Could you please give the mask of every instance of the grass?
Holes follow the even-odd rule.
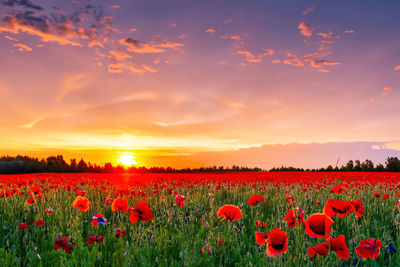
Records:
[[[154,183],[142,189],[149,197],[125,195],[130,206],[134,207],[139,200],[145,199],[154,213],[153,222],[140,222],[133,224],[129,222],[129,213],[119,212],[111,212],[110,206],[105,206],[105,200],[116,193],[114,187],[102,188],[95,183],[89,182],[83,185],[76,181],[72,182],[67,179],[62,183],[42,182],[33,176],[29,176],[32,181],[50,191],[43,194],[44,200],[30,205],[26,205],[27,195],[16,195],[12,198],[3,197],[0,201],[0,266],[396,266],[400,261],[400,253],[390,254],[385,248],[390,242],[396,247],[400,247],[399,228],[399,213],[396,206],[397,196],[379,183],[369,186],[363,186],[363,190],[349,186],[346,193],[338,194],[330,193],[331,184],[325,185],[318,191],[314,189],[304,192],[299,184],[276,185],[269,183],[262,183],[230,186],[226,183],[221,184],[219,189],[211,182],[190,186],[186,183],[162,182],[166,184],[165,188],[154,188]],[[309,257],[306,247],[324,243],[324,239],[311,239],[305,234],[303,225],[289,229],[283,220],[288,210],[297,206],[303,208],[306,220],[310,214],[322,212],[325,202],[331,198],[345,200],[361,199],[365,209],[362,219],[357,217],[353,213],[343,218],[333,217],[332,236],[345,235],[350,254],[350,260],[339,259],[334,252],[330,252],[327,257]],[[289,238],[287,253],[272,258],[266,255],[266,247],[257,245],[255,241],[255,232],[260,231],[268,232],[274,228],[279,228],[287,233]],[[374,238],[382,241],[383,245],[376,261],[359,259],[354,250],[360,240]],[[75,209],[71,205],[76,196],[73,191],[63,190],[64,184],[70,184],[86,191],[86,196],[91,202],[90,209],[85,212]],[[238,205],[244,216],[239,220],[231,222],[219,220],[216,215],[218,208],[226,204]],[[70,254],[54,248],[54,239],[71,235],[76,245]],[[185,207],[181,208],[174,205],[175,194],[171,196],[167,189],[172,187],[178,193],[186,196]],[[91,226],[91,218],[96,213],[103,213],[108,221],[107,225]],[[247,200],[253,194],[262,194],[268,204],[260,203],[255,207],[248,205]],[[104,236],[104,242],[87,245],[87,236],[96,234]],[[385,200],[371,197],[375,191],[389,194],[389,198]],[[121,238],[115,238],[114,228],[126,230],[127,234]],[[285,190],[295,198],[294,207],[287,204]],[[255,226],[255,220],[260,220],[268,225],[264,230]],[[45,222],[44,227],[36,226],[33,222],[41,217]],[[17,227],[20,222],[27,222],[29,229],[22,230]],[[47,207],[54,208],[54,213],[49,215],[44,212]],[[9,183],[3,182],[4,189],[15,187]],[[18,189],[26,192],[33,184]],[[217,244],[216,237],[223,240],[222,246]],[[320,206],[315,205],[316,201],[321,201]],[[155,189],[159,192],[151,197]],[[54,189],[49,189],[52,184],[56,185]]]

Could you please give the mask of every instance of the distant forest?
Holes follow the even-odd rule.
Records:
[[[400,171],[400,160],[396,157],[387,157],[385,165],[381,164],[374,165],[372,161],[367,159],[363,163],[359,160],[351,160],[340,167],[336,166],[334,167],[330,165],[325,168],[315,169],[309,169],[290,167],[275,167],[269,170],[265,170],[257,167],[252,168],[233,165],[232,167],[217,166],[194,168],[177,169],[170,167],[124,167],[120,165],[114,167],[111,163],[107,163],[103,166],[86,162],[81,158],[79,162],[75,159],[71,159],[69,164],[66,162],[62,155],[52,156],[42,159],[26,156],[19,155],[15,157],[7,156],[0,157],[0,174],[38,173],[44,172],[72,173],[76,172],[80,173],[84,172],[101,173],[120,173],[124,172],[139,173],[177,173],[200,172],[253,172],[268,171],[272,172],[285,171],[361,171],[382,172],[386,171],[391,172],[396,172]]]

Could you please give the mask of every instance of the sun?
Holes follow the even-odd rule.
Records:
[[[117,159],[118,163],[119,163],[126,167],[129,167],[138,163],[137,162],[134,157],[133,153],[124,153]]]

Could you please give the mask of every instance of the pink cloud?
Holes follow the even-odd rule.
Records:
[[[344,33],[351,34],[356,32],[353,30],[345,30]]]
[[[369,102],[373,103],[371,102],[375,102],[375,99],[371,97],[372,98],[367,99],[369,100]]]
[[[394,70],[400,70],[400,65],[398,65],[394,67]]]
[[[239,50],[234,53],[237,55],[245,55],[246,57],[246,61],[254,63],[261,62],[263,57],[268,55],[272,55],[276,52],[272,49],[267,49],[263,48],[261,53],[255,55],[251,52],[247,50]]]
[[[153,41],[148,42],[144,42],[136,40],[129,38],[125,39],[123,39],[119,40],[119,43],[128,47],[127,50],[133,52],[141,54],[152,53],[162,53],[166,51],[166,48],[175,50],[182,51],[181,49],[184,45],[181,43],[166,42],[157,44]]]
[[[128,58],[132,58],[132,56],[123,52],[112,50],[111,49],[110,54],[114,56],[116,60],[119,60],[117,61],[122,60]]]
[[[335,36],[334,37],[332,32],[328,32],[330,33],[318,33],[316,34],[323,37],[321,38],[328,39],[340,39],[340,36],[339,35]]]
[[[28,51],[28,52],[33,50],[32,48],[26,45],[21,43],[16,43],[18,44],[13,44],[14,47],[18,47],[18,50],[22,52],[27,51]]]
[[[385,96],[389,94],[393,91],[393,88],[391,87],[384,87],[383,90],[384,91],[380,93],[382,94],[380,95]]]
[[[299,67],[304,66],[304,62],[297,57],[297,55],[291,53],[287,53],[287,59],[283,60],[284,65],[285,64],[294,66]]]
[[[302,12],[302,15],[305,16],[316,9],[316,5],[312,5],[306,9]]]
[[[7,35],[5,35],[4,38],[5,38],[12,41],[18,42],[18,40],[14,38]]]
[[[233,22],[233,20],[232,19],[228,19],[224,21],[224,24],[229,24]]]
[[[208,33],[212,34],[212,35],[216,33],[216,30],[211,28],[208,29],[204,32]]]
[[[69,45],[83,47],[80,43],[75,41],[69,40],[68,37],[75,37],[79,36],[69,28],[64,28],[64,34],[66,37],[53,34],[51,31],[44,32],[28,24],[25,24],[17,18],[12,16],[9,16],[6,22],[6,27],[0,27],[0,32],[7,32],[17,34],[20,32],[24,32],[30,35],[39,36],[43,42],[56,42],[62,45]]]
[[[303,36],[307,37],[311,37],[313,32],[315,29],[310,27],[310,25],[304,22],[301,22],[298,27],[299,30],[300,28],[300,32]]]
[[[306,59],[303,61],[310,62],[310,66],[314,68],[322,68],[322,66],[333,66],[341,64],[340,62],[324,60],[323,60]]]

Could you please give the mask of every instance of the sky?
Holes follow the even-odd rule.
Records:
[[[198,1],[176,0],[164,1],[92,0],[51,1],[17,0],[0,0],[0,155],[29,155],[39,158],[62,153],[67,158],[81,158],[96,163],[114,162],[122,153],[132,153],[139,165],[154,166],[192,167],[216,165],[243,165],[267,168],[278,165],[305,167],[319,167],[356,158],[384,162],[387,156],[400,156],[400,2],[396,1],[240,1],[234,0]]]

